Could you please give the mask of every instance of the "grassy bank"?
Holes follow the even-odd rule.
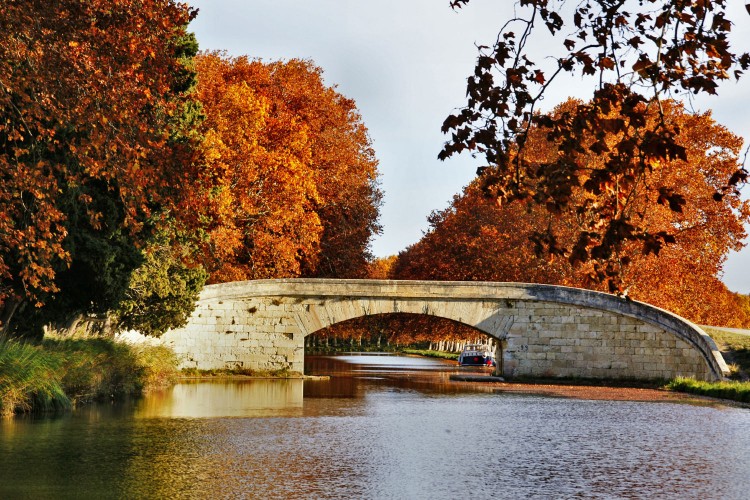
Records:
[[[177,358],[167,347],[119,343],[105,339],[83,339],[69,340],[47,339],[40,345],[33,345],[10,340],[0,340],[0,413],[4,416],[25,412],[67,409],[82,403],[120,398],[131,395],[137,395],[150,388],[171,383],[177,375]]]
[[[671,390],[735,401],[747,403],[750,403],[750,382],[730,381],[710,382],[698,381],[688,378],[678,378],[668,383],[666,387]]]
[[[401,347],[394,345],[385,345],[385,344],[378,346],[374,344],[370,345],[353,345],[341,343],[338,345],[330,345],[326,346],[322,344],[314,346],[305,346],[305,353],[308,355],[326,355],[343,354],[353,352],[390,352],[397,353],[402,351]]]
[[[720,329],[708,327],[704,327],[704,330],[712,337],[732,371],[732,378],[747,379],[750,372],[750,336],[725,331]]]
[[[402,353],[409,354],[451,360],[458,360],[459,353],[455,353],[440,351],[416,349],[406,348],[401,351]]]
[[[709,327],[703,327],[716,343],[731,371],[730,377],[737,380],[714,382],[697,381],[689,378],[678,378],[668,383],[666,387],[671,390],[746,403],[750,403],[750,381],[748,381],[750,372],[750,336],[740,334]]]

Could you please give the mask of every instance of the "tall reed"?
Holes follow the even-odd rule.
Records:
[[[163,346],[133,345],[100,338],[80,339],[46,338],[40,346],[32,345],[10,340],[0,341],[0,413],[6,416],[14,413],[69,408],[78,404],[104,400],[114,400],[129,396],[138,395],[152,387],[168,385],[177,378],[177,358],[171,350]]]
[[[0,414],[6,416],[19,412],[27,412],[33,410],[65,409],[71,407],[71,401],[65,393],[59,378],[59,359],[37,346],[8,339],[0,339]]]

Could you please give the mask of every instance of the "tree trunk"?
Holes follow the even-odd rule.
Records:
[[[22,300],[9,297],[4,302],[2,308],[0,308],[0,336],[6,336],[9,332],[9,326],[15,313],[23,302]]]

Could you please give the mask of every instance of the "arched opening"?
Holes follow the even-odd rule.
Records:
[[[502,354],[504,343],[503,339],[498,339],[479,329],[454,320],[434,315],[410,313],[386,313],[362,316],[338,322],[309,334],[305,339],[305,355],[354,352],[399,352],[414,353],[457,360],[459,355],[467,345],[484,345],[494,356],[495,373],[502,373]]]

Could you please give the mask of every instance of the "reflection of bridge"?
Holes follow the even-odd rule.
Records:
[[[726,365],[712,340],[700,328],[677,316],[645,304],[586,290],[546,285],[505,283],[312,279],[285,279],[226,283],[206,287],[186,327],[166,333],[163,340],[183,356],[183,366],[207,369],[239,367],[256,370],[288,369],[303,372],[305,336],[339,322],[368,315],[399,313],[422,314],[445,318],[471,326],[499,340],[499,368],[505,376],[568,376],[602,378],[667,379],[682,375],[711,380],[720,378],[728,373]]]

